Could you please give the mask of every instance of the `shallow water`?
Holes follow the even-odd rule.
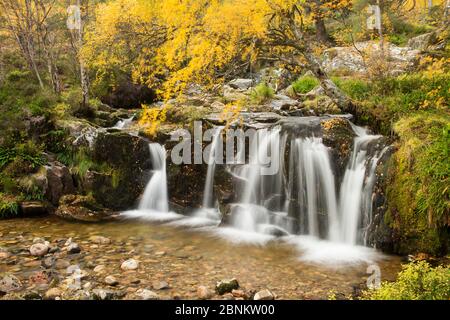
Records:
[[[82,247],[81,254],[67,255],[62,252],[56,254],[87,271],[90,275],[83,282],[89,281],[98,287],[106,287],[102,283],[105,275],[114,275],[119,281],[118,289],[130,292],[139,288],[150,288],[153,281],[166,281],[171,285],[169,289],[158,292],[163,298],[195,299],[197,287],[203,285],[212,289],[218,280],[236,277],[243,288],[256,291],[267,288],[273,291],[279,299],[326,299],[332,291],[341,296],[349,296],[354,292],[354,288],[366,283],[369,276],[366,272],[368,265],[372,263],[364,260],[375,260],[380,268],[382,280],[393,280],[400,269],[400,257],[382,255],[367,248],[361,248],[355,251],[349,251],[347,247],[331,246],[327,243],[300,237],[291,237],[285,241],[275,240],[271,238],[258,239],[247,235],[253,244],[240,243],[246,235],[236,233],[234,229],[205,227],[196,229],[133,219],[107,222],[99,224],[88,224],[69,222],[50,216],[41,218],[6,220],[0,222],[0,246],[11,252],[12,256],[0,262],[0,272],[10,271],[21,280],[27,289],[46,290],[45,286],[38,286],[30,283],[28,279],[34,272],[41,270],[41,258],[36,258],[29,255],[28,251],[34,237],[42,237],[52,243],[70,237]],[[120,268],[121,262],[132,257],[140,261],[139,270],[123,272]],[[94,245],[88,238],[94,235],[99,235],[110,238],[112,242],[106,245]],[[107,267],[104,274],[95,274],[92,269],[101,263]],[[349,259],[344,259],[345,264],[339,259],[347,254]],[[348,261],[358,261],[359,257],[364,257],[356,264]]]

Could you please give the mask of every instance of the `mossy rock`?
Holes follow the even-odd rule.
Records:
[[[72,220],[88,222],[97,222],[107,218],[111,215],[105,208],[96,202],[92,195],[85,196],[77,195],[67,195],[62,197],[60,201],[60,205],[55,212],[56,215],[65,219]]]
[[[85,185],[88,192],[92,192],[96,201],[108,208],[119,210],[128,209],[135,205],[137,200],[144,190],[149,178],[149,174],[152,167],[150,156],[149,142],[141,137],[131,135],[124,132],[116,131],[111,132],[100,132],[95,141],[93,153],[93,160],[98,163],[104,163],[110,168],[109,172],[93,172],[87,177]]]

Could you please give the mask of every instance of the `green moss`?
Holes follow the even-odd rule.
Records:
[[[372,289],[363,293],[363,299],[374,300],[446,300],[450,299],[450,266],[440,266],[433,269],[426,261],[420,261],[416,263],[412,263],[403,266],[403,270],[399,273],[398,278],[395,282],[383,282],[380,289]]]
[[[293,90],[297,93],[302,94],[306,94],[319,85],[319,81],[314,77],[310,76],[303,76],[294,82],[292,85]]]
[[[447,243],[448,214],[450,207],[449,174],[450,176],[449,149],[450,142],[448,132],[450,128],[450,116],[443,114],[438,114],[427,112],[421,112],[402,119],[395,124],[394,129],[399,137],[399,147],[393,158],[393,163],[389,177],[390,182],[387,192],[389,206],[387,222],[398,234],[397,249],[400,253],[419,252],[426,252],[438,254],[446,251]]]

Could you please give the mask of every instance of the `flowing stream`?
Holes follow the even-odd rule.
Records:
[[[230,205],[228,222],[225,227],[218,228],[217,232],[234,241],[240,239],[266,243],[275,237],[282,237],[296,243],[304,249],[310,249],[315,258],[322,259],[316,249],[318,243],[323,247],[322,240],[331,245],[326,247],[323,254],[328,255],[333,252],[337,260],[348,254],[351,259],[358,255],[354,250],[366,244],[367,232],[372,218],[372,198],[373,188],[376,181],[375,171],[378,161],[386,150],[374,143],[382,136],[372,135],[365,129],[351,124],[355,136],[351,153],[343,173],[338,176],[330,147],[326,146],[321,138],[313,135],[299,137],[288,135],[280,126],[258,130],[256,136],[249,144],[248,163],[227,165],[235,183],[236,202]],[[166,221],[177,220],[172,224],[195,227],[206,226],[205,221],[213,221],[212,225],[217,225],[221,217],[214,190],[217,155],[223,151],[222,127],[216,127],[210,139],[209,151],[205,157],[208,165],[203,193],[202,209],[197,210],[190,218],[169,211],[167,188],[166,157],[165,148],[158,144],[150,143],[150,152],[153,165],[153,172],[137,210],[129,212],[127,215]]]

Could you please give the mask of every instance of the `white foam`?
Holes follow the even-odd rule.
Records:
[[[207,218],[199,217],[194,217],[186,217],[180,220],[178,220],[168,223],[168,225],[178,227],[187,227],[196,228],[210,226],[218,226],[220,223],[220,221]]]
[[[168,222],[182,219],[186,216],[172,212],[163,212],[152,210],[131,210],[127,211],[121,213],[121,217],[125,218],[134,219],[139,219],[152,222]]]
[[[328,266],[329,267],[339,267],[343,265],[352,265],[364,263],[373,263],[378,260],[383,259],[383,255],[382,255],[374,249],[362,246],[357,246],[344,243],[325,241],[309,236],[291,236],[286,239],[286,242],[295,246],[298,250],[300,254],[299,259],[301,261]]]
[[[219,237],[229,242],[236,244],[245,244],[260,245],[264,245],[271,241],[275,239],[275,237],[270,235],[247,231],[229,227],[221,227],[214,230],[214,234]]]

